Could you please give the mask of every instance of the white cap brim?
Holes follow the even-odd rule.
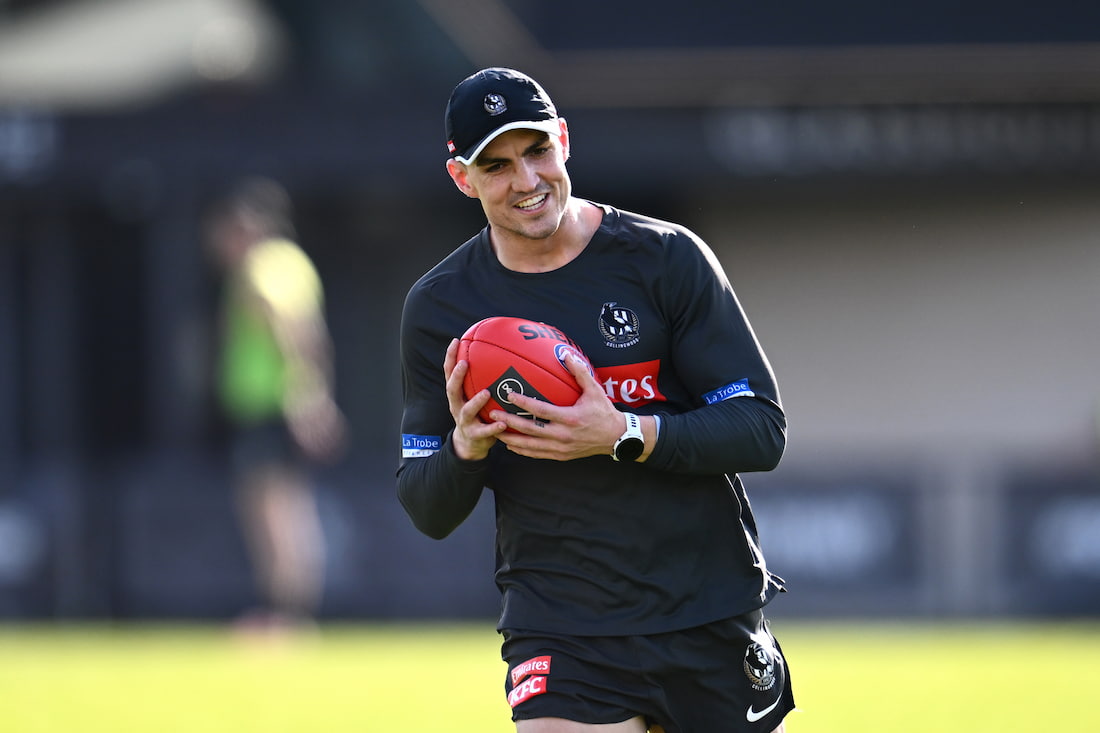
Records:
[[[454,159],[465,165],[471,165],[478,157],[485,147],[498,136],[510,130],[523,129],[542,131],[553,136],[561,134],[561,122],[559,117],[553,119],[533,121],[519,121],[508,123],[496,129],[480,141],[467,157],[455,155]]]

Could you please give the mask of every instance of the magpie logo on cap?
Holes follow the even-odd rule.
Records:
[[[529,129],[543,131],[551,135],[560,134],[561,128],[556,109],[548,94],[533,78],[513,69],[493,67],[478,72],[466,78],[455,87],[448,102],[445,115],[445,128],[448,152],[458,161],[470,165],[491,141],[504,132],[515,129]]]
[[[490,93],[485,96],[484,103],[485,110],[492,116],[497,116],[503,113],[507,110],[507,104],[505,99],[500,94],[494,93]]]

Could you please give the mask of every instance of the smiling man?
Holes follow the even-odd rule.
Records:
[[[398,497],[417,528],[441,540],[465,520],[487,488],[496,503],[497,584],[502,596],[502,656],[509,666],[504,688],[519,733],[692,733],[780,731],[794,703],[786,662],[761,610],[782,590],[782,581],[767,569],[740,473],[774,469],[785,448],[786,424],[772,370],[719,262],[705,243],[685,227],[574,197],[568,172],[569,130],[542,86],[512,69],[490,68],[468,77],[455,88],[446,109],[447,171],[460,192],[480,202],[488,225],[413,284],[406,298],[400,331],[404,404]],[[568,364],[583,393],[574,406],[560,407],[518,394],[509,399],[535,421],[497,409],[485,423],[477,415],[490,399],[487,389],[466,400],[461,387],[468,365],[457,358],[457,339],[472,323],[498,314],[554,323],[590,358],[595,375],[576,360]]]

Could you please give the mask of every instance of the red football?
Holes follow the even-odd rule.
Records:
[[[489,411],[501,409],[531,418],[508,400],[509,393],[518,392],[558,405],[571,406],[579,399],[581,389],[565,365],[566,356],[571,353],[581,358],[592,373],[591,364],[576,344],[560,330],[547,324],[517,317],[496,316],[484,319],[471,326],[460,339],[458,358],[469,362],[469,368],[463,384],[466,399],[483,389],[489,389],[491,398],[479,415],[484,422],[490,422]]]

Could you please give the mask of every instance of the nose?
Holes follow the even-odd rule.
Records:
[[[532,162],[525,159],[521,158],[515,167],[515,174],[513,180],[513,185],[516,191],[529,191],[536,188],[540,179],[537,166]]]

